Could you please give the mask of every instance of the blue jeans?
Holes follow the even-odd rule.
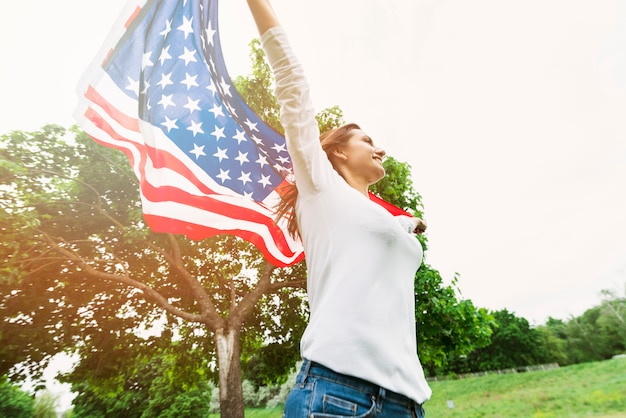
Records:
[[[348,417],[405,418],[424,418],[425,414],[422,405],[402,395],[392,392],[361,379],[337,373],[316,363],[305,360],[297,377],[296,384],[287,397],[283,418],[321,418]]]

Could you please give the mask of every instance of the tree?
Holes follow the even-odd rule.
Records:
[[[438,271],[425,263],[416,275],[416,311],[419,355],[430,375],[442,374],[449,370],[449,363],[454,364],[476,350],[486,346],[490,343],[493,330],[494,318],[485,308],[476,308],[471,300],[457,298],[458,291],[456,284],[459,276],[455,276],[450,285],[444,285],[441,276]]]
[[[167,327],[190,335],[197,328],[204,329],[202,338],[216,343],[211,351],[217,354],[222,406],[227,416],[242,416],[239,333],[248,317],[265,294],[272,294],[285,287],[303,287],[305,278],[292,276],[285,271],[277,271],[250,245],[232,237],[221,237],[195,242],[183,237],[153,233],[145,228],[141,218],[135,181],[131,181],[124,157],[97,144],[78,131],[64,141],[66,130],[49,125],[36,134],[17,133],[1,138],[6,146],[3,152],[3,183],[10,192],[4,195],[1,202],[2,248],[8,274],[1,284],[2,342],[0,365],[4,373],[23,361],[37,377],[50,356],[66,349],[87,353],[96,352],[105,359],[112,345],[127,334],[132,334],[141,323],[151,323],[161,318],[163,310],[167,313]]]
[[[21,418],[32,418],[35,408],[35,401],[33,397],[16,386],[12,384],[4,377],[0,377],[0,416],[4,417]]]
[[[564,339],[569,361],[574,364],[583,362],[604,360],[610,358],[614,355],[624,353],[626,349],[626,326],[623,321],[623,314],[626,310],[626,299],[621,298],[608,291],[602,291],[604,298],[601,304],[585,311],[582,315],[570,319],[564,326],[560,337]]]
[[[601,308],[602,312],[602,316],[598,320],[598,326],[603,334],[607,335],[607,342],[610,347],[611,356],[613,355],[626,352],[626,286],[624,286],[624,295],[620,296],[617,291],[606,289],[601,292],[602,298]]]
[[[504,309],[492,313],[495,320],[490,344],[469,354],[467,358],[467,362],[471,372],[512,368],[543,363],[550,360],[542,344],[541,334],[530,326],[527,320],[516,316]]]
[[[617,354],[623,354],[626,350],[626,298],[614,290],[605,289],[600,292],[602,299],[600,304],[586,310],[581,316],[573,317],[566,321],[549,317],[545,325],[537,328],[541,332],[543,339],[543,345],[551,360],[563,365],[575,364],[584,362],[605,360]]]
[[[180,236],[153,233],[146,228],[142,218],[136,181],[123,154],[97,144],[76,128],[70,131],[57,126],[46,126],[39,133],[14,132],[1,138],[0,175],[3,193],[0,203],[0,251],[7,261],[2,267],[4,275],[0,284],[1,346],[0,370],[18,378],[26,370],[38,377],[52,355],[65,350],[78,351],[83,361],[95,361],[101,366],[111,361],[110,353],[140,326],[149,326],[165,318],[164,331],[180,333],[193,340],[202,340],[206,356],[214,354],[217,361],[211,365],[219,382],[222,414],[233,417],[243,416],[240,359],[277,358],[274,350],[262,348],[277,344],[291,350],[293,360],[302,327],[287,328],[303,322],[306,311],[301,302],[283,291],[280,298],[269,297],[286,288],[304,288],[303,266],[278,270],[264,260],[255,247],[229,235],[195,242]],[[334,108],[319,118],[332,124],[341,114]],[[265,378],[279,378],[278,374],[265,367]],[[273,316],[277,311],[291,317],[277,322]],[[118,393],[127,382],[112,379]],[[250,97],[260,97],[272,93],[248,91]],[[288,368],[283,359],[277,373],[285,373]],[[15,364],[23,364],[27,370],[11,369]],[[256,355],[246,354],[247,350],[256,350]],[[115,368],[106,367],[113,377]],[[263,83],[249,85],[265,88]]]
[[[559,330],[564,325],[562,321],[551,318],[549,318],[545,325],[539,326],[536,328],[541,340],[541,345],[546,353],[547,358],[549,362],[559,363],[559,365],[568,365],[570,362],[567,351],[566,340],[559,337],[560,332]]]

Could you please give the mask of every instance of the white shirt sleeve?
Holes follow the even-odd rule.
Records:
[[[261,41],[276,80],[276,94],[280,107],[281,123],[285,129],[285,133],[288,151],[292,159],[297,187],[301,198],[306,199],[312,195],[316,195],[330,183],[336,181],[338,176],[322,148],[319,140],[320,134],[311,98],[308,84],[302,67],[295,56],[290,45],[286,34],[282,27],[278,26],[266,31],[262,36]]]

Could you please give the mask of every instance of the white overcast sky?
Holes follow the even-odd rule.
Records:
[[[623,291],[626,280],[626,7],[624,1],[542,0],[509,1],[495,0],[275,0],[274,4],[309,77],[317,109],[339,104],[349,121],[358,122],[389,154],[413,166],[413,182],[423,197],[430,243],[426,261],[441,272],[447,282],[458,271],[463,296],[488,309],[506,308],[534,324],[542,324],[548,316],[565,319],[599,303],[602,288]],[[72,126],[76,83],[104,41],[126,0],[32,0],[0,4],[0,134],[16,130],[36,130],[48,122]],[[232,77],[249,71],[248,43],[256,34],[244,0],[221,0],[221,32],[226,62]]]

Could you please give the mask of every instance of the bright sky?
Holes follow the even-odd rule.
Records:
[[[566,319],[598,303],[602,288],[623,291],[626,275],[626,2],[569,0],[506,2],[495,0],[320,0],[316,1],[274,0],[275,6],[309,77],[317,109],[339,104],[349,121],[358,122],[391,155],[412,165],[414,183],[424,200],[430,245],[426,260],[449,280],[456,271],[460,274],[460,290],[478,306],[494,309],[506,308],[538,325],[550,316]],[[71,126],[77,81],[105,39],[126,0],[33,0],[26,2],[4,2],[0,7],[0,53],[5,62],[0,68],[0,132],[37,129],[47,122]],[[248,43],[256,34],[243,0],[221,1],[223,50],[232,76],[244,74],[249,70]]]
[[[504,1],[496,0],[324,0],[311,1],[275,0],[275,6],[309,77],[317,109],[339,104],[349,121],[358,122],[389,154],[412,165],[414,183],[424,200],[430,246],[426,261],[441,272],[447,281],[458,271],[461,292],[478,306],[494,310],[504,308],[539,325],[550,316],[565,319],[599,303],[602,288],[623,292],[626,281],[626,7],[625,1],[551,0]],[[16,130],[35,130],[48,123],[72,126],[76,83],[103,42],[126,0],[33,0],[0,4],[0,134]],[[248,74],[248,43],[256,34],[243,0],[221,1],[222,41],[230,75]]]

